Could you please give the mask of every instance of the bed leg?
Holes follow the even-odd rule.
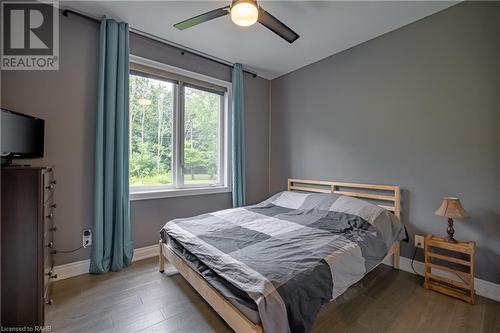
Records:
[[[163,244],[163,243],[160,239],[159,244],[159,272],[162,273],[164,272],[165,264],[165,258],[163,254],[162,248]]]
[[[394,249],[393,256],[392,261],[393,259],[393,269],[398,270],[399,270],[400,252],[400,246],[399,242],[398,242],[394,244]]]

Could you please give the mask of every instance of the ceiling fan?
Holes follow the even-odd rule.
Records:
[[[258,22],[290,43],[292,43],[299,38],[299,35],[279,20],[270,14],[257,4],[257,0],[233,0],[230,5],[207,12],[175,24],[174,27],[180,30],[183,30],[194,26],[231,13],[231,20],[237,25],[246,27]]]

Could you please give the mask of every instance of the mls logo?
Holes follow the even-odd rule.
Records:
[[[57,2],[54,1],[42,3],[37,1],[2,1],[1,12],[1,59],[1,70],[57,70],[59,66],[59,16]]]

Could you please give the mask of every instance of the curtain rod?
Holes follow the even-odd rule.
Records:
[[[189,53],[214,62],[222,65],[227,66],[232,68],[233,64],[229,62],[219,58],[191,49],[157,36],[151,34],[134,28],[130,28],[130,31],[136,34],[154,41],[160,42],[165,44],[176,48],[180,50],[182,55]],[[68,14],[72,14],[79,17],[92,21],[96,23],[100,23],[99,19],[87,15],[71,9],[65,9],[62,11],[62,15],[68,17]],[[257,74],[251,71],[245,69],[242,71],[253,76],[252,77],[257,77]]]

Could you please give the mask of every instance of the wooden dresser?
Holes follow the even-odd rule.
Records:
[[[44,319],[45,307],[52,302],[50,298],[51,282],[54,278],[52,253],[54,248],[53,234],[56,229],[54,218],[56,205],[54,199],[55,182],[53,169],[49,167],[6,167],[1,169],[1,287],[2,291],[1,304],[1,323],[3,327],[24,326],[44,326]]]

